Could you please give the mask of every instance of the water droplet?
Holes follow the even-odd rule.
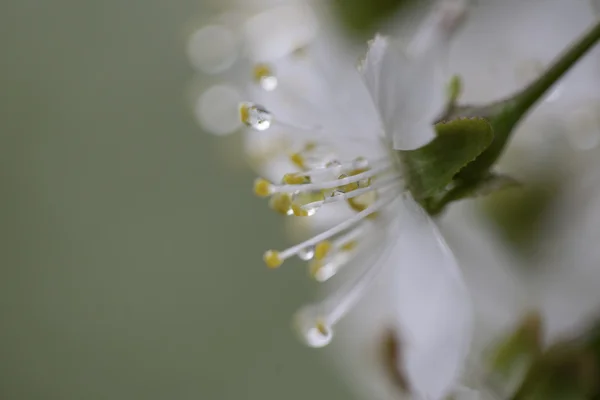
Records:
[[[354,159],[354,168],[357,169],[366,169],[369,167],[369,163],[367,159],[363,157],[358,157]]]
[[[311,264],[310,269],[310,274],[316,281],[321,283],[326,281],[336,275],[339,270],[352,258],[352,252],[348,251],[337,251],[336,253],[328,257],[323,261],[316,261]]]
[[[278,82],[277,78],[274,76],[267,76],[269,77],[265,77],[261,78],[260,83],[261,86],[264,90],[269,91],[276,89]]]
[[[272,114],[262,106],[257,104],[251,103],[242,103],[240,106],[240,113],[241,121],[248,126],[258,131],[262,131],[267,130],[271,126],[273,118]]]
[[[318,327],[316,326],[308,329],[305,334],[305,339],[307,344],[311,347],[318,348],[323,347],[329,344],[333,337],[333,333],[330,327],[323,325]]]
[[[370,178],[366,178],[358,181],[357,184],[359,188],[365,188],[370,186],[370,182],[371,182]]]
[[[357,182],[352,182],[338,187],[335,189],[343,193],[347,193],[355,190],[359,188],[359,183]],[[348,178],[349,176],[345,174],[341,174],[337,179],[341,180],[342,179]]]
[[[300,259],[304,261],[308,261],[312,259],[314,257],[315,253],[314,246],[310,246],[308,247],[303,249],[299,251],[298,251],[297,255]]]
[[[321,204],[314,204],[308,207],[304,207],[304,206],[320,201],[324,199],[323,193],[320,191],[297,191],[292,194],[292,202],[293,204],[301,207],[306,212],[306,216],[311,216],[315,214],[321,206]]]
[[[333,331],[330,325],[320,316],[316,316],[315,310],[310,306],[303,309],[298,312],[295,319],[297,328],[302,340],[309,346],[315,348],[323,347],[330,343],[333,338]]]
[[[277,78],[274,73],[272,68],[266,64],[257,64],[253,70],[253,75],[254,81],[258,83],[264,91],[271,91],[277,88],[278,82]]]

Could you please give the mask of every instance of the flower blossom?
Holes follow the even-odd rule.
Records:
[[[415,149],[435,138],[433,122],[445,107],[445,75],[439,71],[450,38],[463,16],[462,1],[440,1],[404,46],[389,38],[378,36],[372,41],[358,72],[341,57],[334,56],[336,48],[328,43],[315,43],[303,53],[282,58],[271,64],[258,64],[254,70],[256,88],[249,101],[240,104],[240,120],[251,129],[254,140],[268,141],[285,138],[285,145],[271,156],[263,170],[268,179],[258,178],[253,191],[260,197],[268,197],[271,209],[287,216],[301,218],[324,218],[324,230],[305,241],[283,250],[268,250],[263,257],[270,268],[278,268],[288,259],[296,257],[308,263],[310,275],[320,283],[340,273],[343,283],[322,301],[304,308],[297,315],[296,322],[302,337],[309,346],[321,347],[332,341],[334,325],[377,290],[382,278],[394,289],[385,307],[371,312],[387,320],[401,349],[394,353],[394,370],[401,371],[406,379],[405,389],[420,397],[439,400],[451,391],[469,347],[470,335],[470,311],[469,300],[455,259],[439,233],[436,225],[414,200],[406,188],[401,159],[397,150]],[[330,57],[311,57],[315,53]]]

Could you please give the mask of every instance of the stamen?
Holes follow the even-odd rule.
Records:
[[[323,347],[330,343],[333,338],[333,332],[328,324],[322,318],[310,314],[310,310],[296,314],[296,325],[298,325],[298,330],[301,332],[302,338],[310,347],[317,348]]]
[[[322,182],[311,183],[299,185],[271,185],[270,188],[271,193],[295,192],[299,190],[303,190],[312,191],[335,188],[337,187],[346,185],[373,177],[392,168],[392,164],[387,164],[373,168],[365,172],[335,180]]]
[[[299,131],[306,135],[311,135],[316,138],[323,134],[323,127],[320,125],[302,125],[280,120],[278,119],[276,122],[277,125],[285,128],[294,130]]]
[[[311,177],[327,173],[335,172],[348,171],[363,169],[380,165],[389,164],[389,159],[385,158],[373,161],[370,165],[366,159],[362,157],[360,157],[348,162],[342,162],[335,160],[329,161],[325,167],[312,169],[303,173],[303,175]]]
[[[266,91],[270,91],[275,90],[278,84],[278,80],[271,66],[263,63],[259,63],[253,67],[253,80],[260,85],[262,89]]]
[[[368,247],[373,241],[372,237],[366,237],[366,243],[363,239],[360,243],[357,239],[365,233],[365,229],[364,224],[353,229],[349,232],[333,241],[333,250],[329,251],[326,259],[316,259],[311,262],[309,266],[309,273],[312,278],[319,282],[324,282],[334,276],[345,265],[354,258],[358,246],[363,247]]]
[[[331,242],[327,240],[324,241],[319,243],[315,246],[315,256],[314,256],[316,260],[323,260],[327,255],[329,253],[333,246]]]
[[[310,183],[310,179],[309,176],[302,174],[292,173],[289,173],[285,174],[282,180],[285,184],[292,185],[298,185],[303,184]]]
[[[350,252],[342,251],[338,251],[326,260],[315,260],[310,263],[309,268],[310,276],[318,282],[324,282],[334,276],[338,272],[340,268],[346,264],[352,259],[352,255]]]
[[[300,169],[304,169],[305,167],[305,161],[303,156],[299,153],[294,153],[290,155],[290,161],[294,164]]]
[[[292,199],[289,193],[280,193],[279,194],[275,194],[270,198],[269,203],[269,207],[279,213],[285,215],[289,216],[294,214],[292,207]]]
[[[299,131],[305,136],[312,138],[321,142],[327,139],[334,142],[341,139],[341,137],[330,132],[324,135],[324,128],[320,125],[302,125],[284,121],[278,119],[274,119],[273,114],[263,106],[252,102],[242,102],[239,106],[240,118],[241,122],[253,129],[259,131],[264,131],[275,125],[288,129]],[[374,142],[368,138],[352,136],[345,133],[342,139],[370,144]]]
[[[277,268],[283,263],[283,259],[281,257],[279,252],[272,250],[266,251],[263,257],[265,262],[269,268]]]
[[[338,236],[336,239],[330,242],[332,246],[331,247],[335,250],[341,249],[345,251],[347,250],[351,250],[355,244],[357,239],[365,232],[364,224],[359,224],[359,225],[351,229],[347,232]],[[297,255],[301,260],[306,261],[312,260],[315,256],[315,250],[316,246],[310,246],[298,251]]]
[[[259,197],[267,197],[272,194],[273,194],[273,189],[272,191],[273,186],[270,182],[262,178],[257,178],[254,183],[254,193]]]
[[[378,197],[378,192],[373,190],[373,191],[368,192],[358,196],[351,198],[347,200],[348,205],[355,211],[359,212],[365,209],[376,201]],[[375,217],[375,214],[370,215]]]
[[[397,193],[392,193],[391,195],[380,199],[371,206],[364,210],[358,213],[337,225],[301,243],[291,247],[283,251],[279,252],[272,250],[267,251],[264,258],[267,265],[278,264],[274,266],[279,266],[284,261],[297,253],[303,249],[313,246],[320,242],[324,241],[342,232],[355,225],[371,214],[374,213],[392,201]],[[269,262],[275,260],[281,261],[279,263]],[[273,253],[277,256],[274,260]]]
[[[393,246],[383,246],[382,251],[362,252],[370,255],[375,255],[374,259],[369,264],[362,273],[355,280],[350,282],[347,286],[336,293],[330,298],[323,301],[319,307],[324,310],[324,319],[329,325],[333,325],[339,321],[353,306],[361,298],[364,293],[370,286],[379,273],[387,263],[386,262]]]
[[[373,191],[389,189],[399,184],[401,177],[397,175],[394,175],[377,182],[369,186],[370,187],[356,189],[346,193],[340,193],[334,196],[328,197],[322,200],[306,204],[301,206],[302,209],[311,209],[316,207],[320,207],[323,205],[348,200],[366,194]]]
[[[312,347],[322,347],[328,344],[333,338],[333,327],[354,305],[364,294],[371,285],[386,264],[387,258],[390,254],[392,246],[380,245],[381,251],[361,252],[373,260],[368,265],[361,274],[331,297],[318,304],[312,305],[304,308],[299,311],[296,317],[296,323],[305,342]]]
[[[324,199],[324,195],[323,191],[304,191],[298,190],[292,194],[291,199],[292,203],[291,207],[294,215],[302,217],[306,217],[314,215],[318,210],[320,206],[307,207],[303,208],[302,206],[309,203],[315,203]]]
[[[245,102],[240,104],[239,108],[240,112],[240,116],[241,122],[255,130],[260,131],[264,131],[270,128],[273,122],[273,116],[267,109],[260,105],[253,103],[249,102]]]

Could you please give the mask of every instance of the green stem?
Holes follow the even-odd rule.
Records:
[[[524,115],[573,65],[593,47],[600,38],[600,20],[570,48],[555,60],[552,66],[546,70],[544,74],[531,84],[519,94],[515,97],[516,102],[514,110]]]
[[[490,176],[490,170],[500,157],[516,126],[520,121],[566,72],[570,70],[600,39],[600,20],[577,40],[561,55],[554,62],[541,76],[521,91],[506,99],[481,106],[460,106],[452,105],[441,120],[447,121],[463,117],[482,117],[488,120],[493,130],[494,138],[489,147],[474,160],[462,169],[453,179],[458,184],[440,197],[430,199],[426,208],[431,215],[440,213],[448,203],[467,197],[472,190]]]
[[[461,176],[470,180],[487,174],[502,153],[516,125],[558,80],[584,56],[600,39],[600,20],[586,33],[576,41],[568,50],[558,57],[550,67],[537,79],[523,90],[508,99],[482,107],[463,107],[461,112],[468,116],[474,115],[487,117],[494,130],[494,140],[488,149],[462,171]]]

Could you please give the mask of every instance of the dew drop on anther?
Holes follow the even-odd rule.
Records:
[[[333,332],[332,328],[324,319],[319,316],[315,316],[314,312],[315,310],[310,307],[306,307],[296,314],[295,323],[301,338],[309,347],[318,348],[328,345],[333,340]]]
[[[273,70],[269,65],[265,64],[257,64],[253,70],[253,77],[255,82],[259,84],[262,89],[266,91],[271,91],[276,89],[278,84],[278,80]]]
[[[330,327],[324,325],[322,326],[315,326],[307,330],[305,334],[305,339],[307,344],[311,347],[318,348],[323,347],[329,344],[333,337],[333,333]]]
[[[292,203],[298,206],[302,207],[306,214],[305,216],[312,216],[318,211],[322,204],[315,203],[324,199],[322,191],[297,191],[292,194]]]
[[[247,102],[240,105],[240,117],[242,122],[253,129],[258,131],[262,131],[266,130],[271,126],[273,117],[271,113],[262,106],[257,104]]]

